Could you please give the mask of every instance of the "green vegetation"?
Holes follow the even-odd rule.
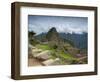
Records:
[[[63,52],[59,53],[62,54],[60,56],[66,59],[76,59],[70,54],[66,54]]]
[[[38,48],[44,50],[51,50],[51,48],[46,44],[39,44],[35,46]]]
[[[48,32],[45,36],[45,38],[41,37],[41,40],[37,39],[36,39],[34,35],[35,35],[35,33],[31,31],[30,33],[29,31],[29,43],[38,49],[42,49],[40,50],[45,51],[47,50],[50,51],[50,56],[53,60],[54,59],[58,58],[59,60],[59,64],[63,65],[70,64],[76,64],[83,63],[87,63],[87,58],[83,60],[80,61],[78,57],[77,58],[77,54],[81,54],[80,53],[84,56],[83,54],[85,54],[87,50],[84,49],[84,50],[77,49],[73,43],[73,42],[69,40],[63,39],[59,36],[59,34],[54,27],[52,29],[48,31]]]
[[[60,61],[62,64],[66,64],[66,62],[69,63],[76,62],[77,60],[77,58],[73,57],[71,54],[65,53],[62,51],[61,50],[57,51],[58,50],[54,48],[56,47],[52,47],[52,48],[47,44],[37,44],[36,47],[45,51],[46,50],[50,50],[51,54],[51,57],[52,59],[59,58],[62,60]]]

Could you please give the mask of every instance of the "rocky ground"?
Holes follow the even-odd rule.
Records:
[[[86,62],[82,62],[86,59],[87,59],[87,56],[82,56],[79,54],[77,54],[77,58],[69,57],[68,58],[67,54],[63,55],[63,53],[61,54],[56,54],[59,56],[54,57],[54,53],[52,56],[51,50],[45,50],[47,49],[44,50],[35,46],[33,46],[31,45],[29,49],[28,65],[29,66],[46,66],[57,65],[61,65],[76,64],[81,64]]]
[[[53,59],[51,56],[51,52],[48,50],[46,50],[44,51],[35,47],[33,47],[32,46],[31,51],[29,55],[28,62],[28,66],[43,66],[54,65],[59,64],[59,58],[57,58]],[[31,56],[30,57],[30,55],[31,55]]]

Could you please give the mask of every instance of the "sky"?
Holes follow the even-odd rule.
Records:
[[[36,34],[37,35],[41,33],[43,33],[48,32],[50,28],[55,27],[57,31],[58,32],[69,33],[73,33],[82,34],[84,32],[88,32],[88,18],[86,17],[76,17],[62,16],[48,16],[34,15],[28,15],[28,30],[30,31],[34,31]]]

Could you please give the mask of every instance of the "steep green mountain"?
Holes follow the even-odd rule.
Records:
[[[56,29],[57,28],[53,27],[46,33],[42,33],[34,37],[36,38],[36,39],[41,41],[42,42],[51,42],[58,43],[62,40],[60,36],[59,35],[59,34]]]
[[[75,47],[81,49],[87,49],[88,45],[87,47],[88,43],[88,34],[84,32],[85,33],[80,34],[72,33],[73,34],[69,33],[58,33],[60,38],[62,38],[64,41],[69,43]],[[47,33],[42,33],[34,37],[37,39],[41,41],[46,41],[47,40],[46,37]]]
[[[63,42],[59,35],[59,34],[56,29],[57,28],[53,27],[47,32],[46,37],[47,42],[51,45],[49,46],[52,46],[56,48],[57,46],[57,48],[61,48],[63,44]]]
[[[58,42],[60,39],[60,37],[55,27],[52,28],[48,31],[46,35],[46,39],[49,41],[53,41],[51,40],[56,41]]]
[[[72,41],[65,39],[60,36],[60,33],[58,33],[55,27],[52,27],[47,33],[43,33],[39,35],[35,36],[36,39],[41,41],[42,42],[48,42],[52,47],[52,45],[55,46],[61,47],[65,45],[66,44],[64,43],[69,44],[72,46],[74,45]]]
[[[60,36],[60,33],[58,33],[55,27],[51,28],[47,33],[43,33],[35,37],[35,38],[39,40],[43,43],[46,43],[51,47],[61,52],[68,53],[72,54],[73,55],[77,54],[79,50],[80,49],[75,48],[74,43],[70,40],[67,39]]]

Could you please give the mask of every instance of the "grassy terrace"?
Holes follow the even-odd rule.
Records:
[[[51,58],[53,58],[53,59],[57,58],[57,57],[61,59],[62,64],[64,64],[64,61],[68,61],[67,60],[71,62],[71,61],[76,60],[77,62],[77,58],[73,57],[71,54],[67,54],[62,51],[59,51],[59,52],[55,49],[51,48],[48,44],[39,44],[37,45],[36,46],[36,47],[43,50],[43,51],[47,50],[51,50],[49,51],[53,54],[51,54]]]
[[[38,48],[44,50],[51,50],[51,48],[46,44],[39,44],[35,46]]]

